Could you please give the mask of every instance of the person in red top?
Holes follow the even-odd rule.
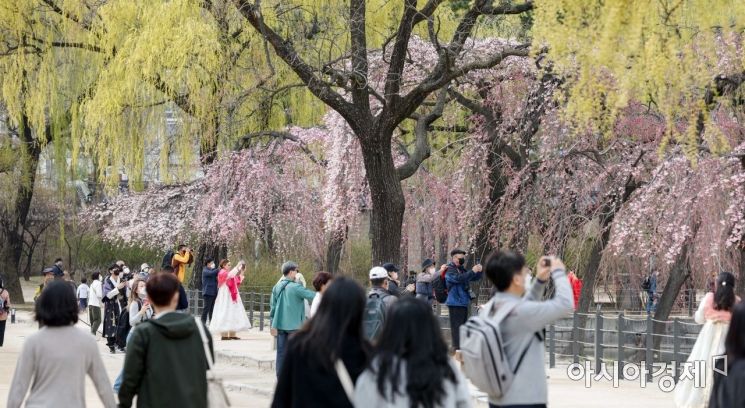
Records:
[[[582,280],[577,277],[574,271],[570,271],[568,275],[569,280],[573,293],[574,305],[574,309],[577,309],[583,283],[582,284]]]
[[[240,261],[236,267],[230,269],[231,264],[227,259],[220,262],[221,269],[217,277],[218,287],[218,293],[215,301],[215,305],[212,319],[209,326],[210,331],[221,334],[221,340],[240,340],[236,336],[236,332],[247,330],[251,328],[251,324],[248,318],[239,293],[239,287],[245,277],[245,273],[246,265],[244,261]]]

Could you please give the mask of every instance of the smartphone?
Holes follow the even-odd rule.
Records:
[[[551,265],[551,259],[547,258],[544,258],[542,261],[542,266],[545,267],[550,267]]]

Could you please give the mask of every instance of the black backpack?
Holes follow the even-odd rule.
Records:
[[[129,312],[128,308],[124,308],[120,314],[117,322],[116,335],[116,345],[120,348],[124,348],[126,345],[126,339],[131,329],[130,321],[129,316]]]
[[[447,272],[447,270],[440,273],[437,277],[432,280],[432,286],[435,298],[438,303],[444,304],[447,300],[448,296],[448,292],[446,284],[446,280],[445,276]]]
[[[642,289],[648,291],[651,287],[651,281],[650,276],[646,276],[641,285]]]
[[[385,318],[385,304],[383,300],[390,295],[386,294],[382,296],[377,293],[373,293],[368,296],[363,317],[363,324],[364,334],[367,339],[372,341],[376,339],[382,329]]]
[[[162,261],[161,268],[161,269],[165,269],[167,267],[172,267],[172,260],[174,256],[174,251],[171,249],[169,249],[164,256]]]

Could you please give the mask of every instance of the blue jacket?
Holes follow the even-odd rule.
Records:
[[[451,261],[448,265],[445,277],[446,277],[446,286],[448,290],[448,297],[446,302],[446,306],[468,307],[471,301],[469,293],[469,282],[477,281],[482,278],[483,273],[476,273],[472,271],[467,271],[463,266],[455,266]]]
[[[202,296],[217,296],[217,277],[219,270],[218,268],[211,269],[205,266],[202,272]]]

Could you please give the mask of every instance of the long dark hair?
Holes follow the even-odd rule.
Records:
[[[294,337],[296,347],[299,352],[317,356],[326,368],[333,369],[334,360],[339,359],[344,340],[361,342],[363,350],[367,350],[369,346],[364,338],[362,322],[366,299],[364,289],[354,280],[343,277],[334,278],[325,291],[318,310],[312,319],[307,322]]]
[[[734,291],[735,281],[734,275],[728,272],[721,272],[717,279],[716,290],[714,294],[714,308],[717,310],[731,310],[735,302],[736,298]]]
[[[728,364],[732,364],[737,359],[741,359],[745,358],[745,303],[742,302],[734,306],[727,335],[725,341],[725,345],[726,353],[729,359]]]
[[[401,374],[402,363],[406,362],[406,393],[410,400],[412,408],[418,407],[431,408],[437,406],[445,395],[444,381],[449,380],[456,383],[456,377],[449,360],[447,346],[442,337],[440,326],[429,305],[421,300],[406,296],[395,302],[388,311],[383,329],[377,346],[378,352],[377,383],[380,394],[386,397],[386,386],[390,384],[391,388],[390,398],[395,399]]]

